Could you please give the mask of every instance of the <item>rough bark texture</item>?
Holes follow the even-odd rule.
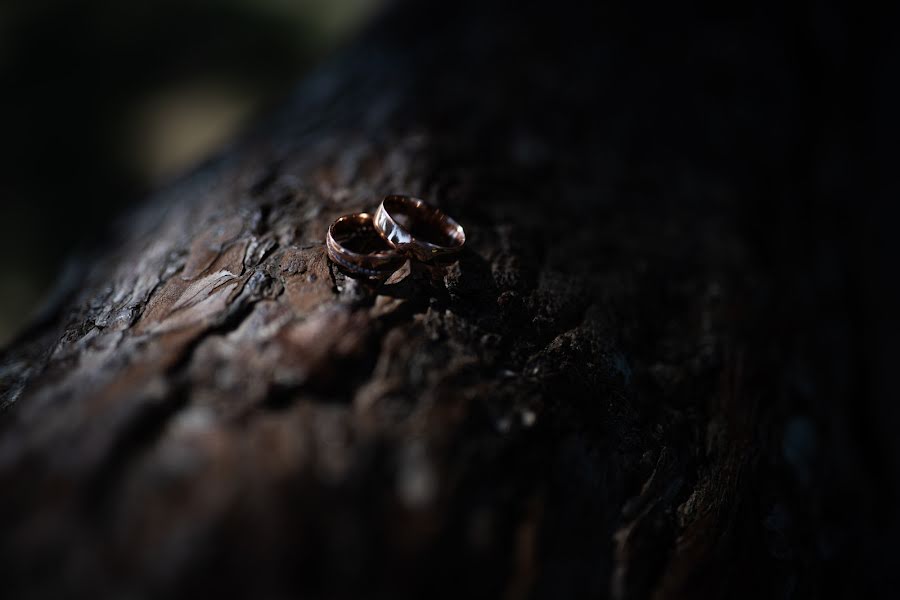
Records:
[[[612,5],[585,15],[564,3],[551,12],[528,6],[497,12],[462,3],[410,3],[305,83],[280,116],[217,161],[152,198],[143,210],[122,222],[115,248],[89,264],[45,316],[0,358],[0,581],[4,597],[467,597],[760,598],[815,597],[842,580],[825,567],[847,554],[847,542],[830,535],[848,529],[819,496],[853,472],[853,455],[822,484],[822,438],[842,451],[856,446],[838,427],[844,371],[821,372],[822,365],[841,365],[851,351],[818,342],[849,337],[843,320],[804,317],[808,299],[841,284],[817,271],[816,231],[795,230],[804,209],[781,205],[785,195],[821,192],[824,166],[806,163],[812,129],[828,126],[826,110],[810,117],[807,100],[819,92],[791,76],[815,57],[756,33],[793,31],[795,14],[758,22],[752,35],[729,19],[668,30]],[[333,270],[323,253],[322,238],[334,217],[375,206],[389,192],[409,192],[433,200],[464,224],[470,241],[457,262],[443,269],[407,268],[374,290]]]

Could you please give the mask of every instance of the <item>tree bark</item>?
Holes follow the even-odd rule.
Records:
[[[817,597],[835,577],[825,569],[833,557],[815,540],[835,530],[816,495],[823,479],[821,441],[839,417],[840,376],[817,371],[815,340],[845,329],[839,317],[822,325],[802,317],[807,295],[830,285],[801,274],[816,257],[802,249],[816,232],[794,230],[804,211],[782,206],[777,190],[811,186],[805,146],[815,123],[804,111],[815,90],[794,81],[790,64],[754,33],[795,26],[790,19],[754,22],[753,35],[724,18],[709,29],[700,21],[661,13],[652,18],[612,5],[590,10],[564,1],[551,12],[527,2],[513,13],[475,3],[422,3],[395,8],[354,46],[311,75],[277,116],[214,162],[157,194],[118,226],[118,241],[64,285],[51,309],[3,353],[0,368],[0,579],[11,597],[500,597],[724,598]],[[333,269],[321,244],[329,223],[341,214],[373,209],[385,193],[409,193],[433,200],[465,226],[469,240],[457,263],[433,269],[407,265],[384,286],[372,288]],[[810,408],[814,392],[827,408]]]

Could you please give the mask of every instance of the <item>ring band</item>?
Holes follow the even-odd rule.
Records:
[[[374,227],[372,216],[367,213],[358,213],[340,217],[332,223],[327,232],[326,247],[329,258],[340,267],[352,275],[374,279],[385,278],[398,269],[405,259],[394,251],[379,234]]]
[[[389,195],[384,198],[376,212],[374,219],[374,226],[380,235],[394,248],[421,261],[427,261],[442,255],[452,254],[460,250],[467,239],[461,225],[438,209],[417,198],[403,195]]]

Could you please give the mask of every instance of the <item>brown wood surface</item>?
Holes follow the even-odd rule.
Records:
[[[526,3],[513,10],[488,9],[476,3],[410,3],[391,12],[355,45],[312,74],[280,113],[218,160],[158,193],[117,225],[118,239],[61,287],[55,303],[0,359],[0,597],[453,597],[772,598],[817,597],[838,578],[824,567],[844,550],[821,500],[821,441],[841,438],[840,376],[815,370],[848,356],[842,349],[819,360],[818,340],[846,335],[841,320],[807,316],[803,304],[834,282],[814,273],[817,229],[804,227],[804,210],[789,208],[772,189],[820,190],[805,157],[810,90],[792,81],[789,61],[727,19],[705,27],[644,30],[644,16],[611,5],[584,13],[564,2],[553,12]],[[327,226],[341,214],[374,209],[382,194],[412,193],[432,200],[463,224],[469,239],[457,263],[434,269],[409,266],[375,290],[332,269],[322,246]],[[710,97],[716,76],[731,81],[731,95]],[[833,473],[833,482],[854,472],[852,464]]]

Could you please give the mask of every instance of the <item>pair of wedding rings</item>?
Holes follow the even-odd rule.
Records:
[[[388,195],[383,199],[374,216],[367,213],[358,213],[340,217],[329,227],[326,239],[326,247],[329,258],[342,269],[353,276],[377,280],[386,278],[400,267],[407,258],[426,262],[458,252],[462,248],[466,238],[462,226],[438,209],[417,198],[403,195]]]

